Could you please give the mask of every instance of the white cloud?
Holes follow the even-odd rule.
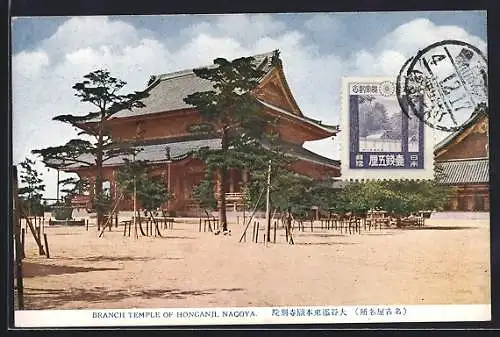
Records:
[[[43,69],[48,66],[50,62],[48,54],[43,51],[25,52],[23,51],[13,57],[12,62],[12,66],[16,73],[23,77],[38,76]]]
[[[216,37],[228,37],[236,39],[243,45],[248,46],[252,46],[255,42],[267,36],[275,36],[285,31],[286,27],[285,23],[272,17],[270,14],[227,14],[223,15],[212,16],[206,17],[214,20],[199,23],[188,28],[183,31],[188,37],[195,38],[200,35],[204,34]]]
[[[483,51],[486,51],[486,42],[477,37],[470,34],[461,27],[453,26],[439,26],[427,19],[422,18],[413,20],[398,27],[386,36],[379,42],[378,47],[380,50],[389,49],[393,49],[397,50],[407,57],[414,55],[421,49],[433,43],[441,41],[454,39],[470,43]]]
[[[98,48],[101,46],[113,46],[121,49],[123,46],[137,43],[139,39],[138,31],[131,25],[122,21],[111,21],[108,17],[100,16],[95,16],[91,17],[73,17],[63,23],[51,37],[42,43],[43,48],[50,51],[56,55],[63,55],[69,52],[85,48]]]
[[[326,33],[331,35],[336,33],[339,27],[339,23],[332,13],[321,13],[313,15],[310,19],[305,21],[304,26],[311,31],[318,33]]]
[[[166,41],[152,38],[150,32],[136,29],[133,25],[104,17],[84,17],[72,18],[63,23],[51,37],[41,42],[35,52],[22,52],[13,56],[13,124],[14,162],[20,162],[32,149],[62,144],[77,134],[71,127],[52,121],[53,117],[60,114],[88,111],[91,107],[78,101],[71,87],[85,74],[98,68],[106,68],[115,76],[129,82],[126,91],[143,89],[150,75],[165,73],[211,63],[215,57],[232,58],[280,49],[286,77],[299,106],[306,115],[329,124],[339,124],[340,110],[340,80],[342,76],[395,76],[403,62],[421,48],[437,39],[460,39],[485,49],[485,42],[458,27],[436,25],[426,19],[417,19],[398,27],[378,41],[373,41],[373,46],[366,45],[364,50],[353,50],[350,57],[342,58],[334,53],[326,54],[319,49],[316,40],[306,38],[307,30],[327,36],[331,34],[337,23],[332,16],[324,14],[313,15],[305,24],[306,30],[298,31],[287,27],[283,21],[267,14],[244,15],[202,16],[200,22],[179,32],[183,44],[174,46]],[[309,142],[304,146],[330,158],[339,158],[339,140],[326,139],[321,141]],[[48,186],[46,195],[55,197],[55,173],[47,173]]]

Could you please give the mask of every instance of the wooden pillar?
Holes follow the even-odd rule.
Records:
[[[89,184],[89,193],[91,200],[93,199],[95,192],[95,179],[94,177],[90,177],[88,178]]]
[[[235,191],[235,173],[233,169],[230,169],[229,172],[229,193],[234,193]]]
[[[172,181],[171,172],[172,174],[171,165],[172,165],[171,161],[168,161],[167,164],[167,189],[168,193],[172,194],[171,190],[172,188],[172,184],[171,186]],[[170,200],[167,200],[167,210],[170,211]]]
[[[217,203],[217,207],[221,206],[220,205],[220,197],[221,199],[220,190],[221,192],[220,187],[221,183],[219,177],[219,175],[216,175],[215,186],[215,194]]]

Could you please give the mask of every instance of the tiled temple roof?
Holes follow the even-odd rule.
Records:
[[[145,160],[152,164],[157,163],[168,162],[167,153],[167,147],[169,148],[171,161],[175,161],[184,159],[196,151],[204,147],[208,147],[210,149],[221,149],[221,140],[216,138],[213,139],[192,139],[180,140],[166,141],[154,144],[139,145],[133,148],[141,149],[134,158],[137,160]],[[124,159],[133,160],[133,155],[122,155],[104,161],[103,166],[119,166],[124,163]],[[64,169],[69,171],[84,167],[78,163],[65,167]],[[91,155],[84,155],[79,158],[85,161],[89,161],[92,159]]]
[[[171,73],[152,76],[152,81],[145,90],[149,93],[148,97],[141,101],[145,104],[145,108],[135,108],[131,110],[123,110],[113,115],[112,119],[152,114],[167,111],[172,111],[190,108],[193,106],[184,103],[184,98],[193,93],[203,91],[214,90],[210,81],[197,77],[192,69],[188,69]],[[266,62],[262,68],[266,76],[272,69],[270,62],[273,52],[253,56],[256,64],[260,65],[264,62]],[[200,68],[208,67],[209,68],[214,67],[214,64],[209,66],[199,67]]]
[[[286,149],[286,153],[290,156],[299,159],[330,167],[340,168],[340,161],[331,159],[320,155],[306,149],[298,145],[287,144]]]
[[[171,161],[176,161],[184,159],[191,155],[194,152],[204,147],[211,149],[221,149],[221,138],[199,139],[194,139],[191,137],[183,137],[183,138],[164,140],[158,140],[148,142],[136,147],[142,149],[136,156],[136,160],[145,160],[152,164],[157,163],[163,163],[168,161],[167,154],[167,147],[169,148]],[[321,165],[338,168],[340,164],[339,161],[327,158],[310,151],[298,145],[287,144],[285,150],[288,155],[295,158]],[[132,155],[125,155],[109,159],[104,162],[104,166],[118,166],[123,164],[125,159],[133,160]],[[79,164],[64,166],[63,170],[71,171],[83,167]],[[80,160],[88,161],[91,159],[90,155],[80,156]]]
[[[170,73],[152,76],[152,80],[145,90],[150,95],[141,101],[146,105],[142,108],[134,108],[130,110],[125,109],[114,114],[111,119],[123,118],[137,116],[142,116],[169,111],[175,111],[192,108],[192,106],[185,103],[183,99],[192,93],[213,90],[212,84],[210,81],[197,77],[192,69],[189,69]],[[270,52],[251,56],[255,59],[256,64],[261,65],[264,73],[263,78],[269,74],[275,67],[270,63],[274,52]],[[323,124],[318,120],[303,116],[300,116],[287,112],[292,117],[300,120],[308,124],[336,133],[339,127]],[[262,104],[272,108],[277,111],[284,112],[272,105],[259,100]],[[212,68],[216,65],[209,65],[197,68]]]
[[[299,120],[307,124],[312,125],[315,127],[326,130],[326,131],[336,133],[340,130],[338,125],[334,125],[322,124],[321,120],[316,120],[311,118],[294,115],[293,113],[286,110],[282,108],[276,106],[268,102],[266,102],[260,99],[257,99],[258,102],[267,107],[279,112],[296,120]]]
[[[438,169],[442,170],[438,177],[438,181],[443,184],[455,185],[466,184],[474,184],[489,183],[489,162],[488,158],[474,158],[470,159],[451,160],[435,163]]]

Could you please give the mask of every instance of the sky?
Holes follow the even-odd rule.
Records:
[[[62,114],[85,113],[92,107],[79,101],[71,87],[87,73],[102,68],[109,70],[112,75],[127,82],[126,91],[143,90],[150,76],[211,64],[216,57],[234,58],[268,52],[279,48],[287,81],[300,108],[305,115],[328,124],[340,124],[341,77],[396,76],[405,61],[429,44],[446,39],[456,39],[471,43],[486,53],[486,11],[447,11],[441,12],[396,12],[249,14],[201,15],[58,17],[14,17],[11,26],[12,41],[12,125],[13,161],[16,165],[26,157],[35,159],[30,150],[63,144],[76,136],[77,131],[63,123],[52,121],[53,117]],[[306,142],[305,147],[326,157],[336,159],[340,157],[340,145],[337,139],[328,138],[320,141]],[[56,198],[56,170],[45,168],[38,158],[36,168],[42,173],[46,187],[45,198]],[[71,175],[61,173],[61,179]]]

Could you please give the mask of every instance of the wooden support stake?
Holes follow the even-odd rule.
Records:
[[[22,228],[21,239],[21,258],[25,258],[25,232],[26,232],[24,228]]]
[[[13,227],[15,250],[15,257],[16,285],[18,304],[18,310],[24,310],[24,292],[23,275],[22,260],[21,256],[23,256],[24,247],[21,247],[21,222],[22,212],[21,212],[18,194],[18,183],[17,166],[13,166],[12,176],[13,214]],[[23,240],[23,246],[24,244],[24,238]],[[30,228],[32,230],[31,225]]]
[[[87,218],[86,220],[86,231],[88,231],[89,224],[89,220]]]
[[[256,227],[256,223],[254,220],[253,224],[252,233],[252,242],[254,242],[255,238],[255,231]]]
[[[131,232],[132,222],[131,220],[128,224],[129,229],[128,230],[128,236],[130,237],[131,236]]]
[[[260,223],[258,221],[256,227],[255,239],[255,243],[257,243],[258,242],[259,228]]]
[[[200,217],[199,222],[199,232],[201,232],[202,223],[202,219]],[[164,229],[165,227],[166,221],[165,223],[164,221]]]
[[[50,258],[50,256],[48,242],[46,233],[43,234],[44,238],[45,246],[46,253],[46,257],[49,258]]]
[[[312,233],[313,231],[313,221],[311,218],[310,229]]]
[[[278,222],[274,221],[273,232],[273,243],[276,243],[276,239],[277,227],[277,223]]]
[[[45,253],[43,244],[40,244],[39,249],[39,255],[46,255]],[[36,227],[37,237],[38,237],[40,241],[41,239],[41,229],[40,227]]]

